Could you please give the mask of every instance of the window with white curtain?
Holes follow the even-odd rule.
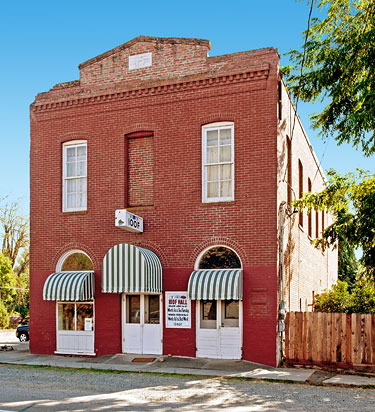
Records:
[[[86,141],[72,141],[63,144],[63,212],[87,210],[87,145]]]
[[[223,122],[206,125],[202,127],[202,159],[202,202],[211,202],[230,201],[234,200],[234,123]]]

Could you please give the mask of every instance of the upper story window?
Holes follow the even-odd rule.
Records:
[[[234,200],[234,124],[227,122],[206,125],[202,127],[202,195],[202,201],[207,202],[230,201]]]
[[[87,145],[86,141],[72,141],[63,144],[63,212],[87,210]]]

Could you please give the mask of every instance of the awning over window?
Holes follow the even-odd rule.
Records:
[[[46,300],[69,301],[86,301],[93,300],[94,294],[94,275],[93,271],[86,271],[84,272],[57,272],[52,274],[46,279],[43,290],[43,299]]]
[[[238,300],[242,299],[242,269],[215,269],[207,270],[203,269],[199,270],[193,271],[189,279],[188,288],[188,295],[191,300]]]
[[[162,265],[157,255],[153,252],[147,249],[128,244],[119,244],[111,248],[103,259],[102,280],[102,292],[113,293],[120,293],[124,292],[131,293],[162,293]]]

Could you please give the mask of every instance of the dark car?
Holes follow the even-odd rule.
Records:
[[[17,327],[16,332],[16,337],[21,341],[19,342],[24,342],[29,341],[29,326],[28,324],[26,325],[21,325]]]

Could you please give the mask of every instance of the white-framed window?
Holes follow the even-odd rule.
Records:
[[[87,141],[71,141],[63,144],[63,212],[87,210]]]
[[[229,201],[234,200],[234,123],[230,122],[220,122],[206,125],[202,127],[202,203],[212,202]]]

